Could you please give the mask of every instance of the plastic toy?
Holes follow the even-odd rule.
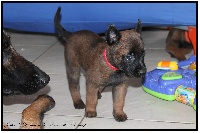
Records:
[[[189,69],[192,70],[196,70],[196,62],[194,62],[190,64]]]
[[[193,56],[189,56],[191,57],[187,60],[181,61],[178,63],[178,67],[187,69],[187,68],[191,63],[196,62],[196,55],[191,55]]]
[[[166,69],[177,70],[178,69],[178,65],[177,62],[173,61],[160,61],[158,64],[157,70],[158,69],[165,69],[168,70]]]
[[[188,88],[181,85],[179,86],[178,86],[175,92],[175,99],[179,102],[184,103],[184,104],[192,106],[196,111],[196,90],[192,88],[189,88],[188,86]],[[195,100],[195,104],[194,102]]]
[[[155,69],[147,73],[143,81],[143,83],[142,87],[144,91],[158,98],[170,101],[176,100],[183,103],[187,103],[187,105],[191,105],[195,110],[196,108],[196,65],[195,60],[196,62],[196,56],[191,56],[188,60],[177,63],[171,62],[169,60],[168,64],[172,63],[166,67],[165,65],[162,65],[163,61],[159,62],[158,65],[157,69]],[[176,68],[176,64],[178,64],[178,69],[173,69]],[[186,99],[184,101],[183,98],[184,98]],[[182,96],[184,95],[185,97]],[[182,97],[182,101],[181,100]]]
[[[196,97],[195,95],[194,102],[194,107],[193,107],[195,111],[196,109]]]

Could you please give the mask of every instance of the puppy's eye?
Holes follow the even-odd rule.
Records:
[[[127,61],[131,61],[135,60],[134,54],[132,53],[133,54],[129,54],[125,56],[125,58]]]

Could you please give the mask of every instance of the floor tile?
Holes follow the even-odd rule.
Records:
[[[11,41],[14,47],[15,46],[28,46],[26,45],[31,46],[46,46],[46,45],[48,46],[53,44],[58,41],[58,37],[55,35],[51,34],[47,35],[48,34],[44,34],[38,33],[40,34],[35,33],[19,32],[9,32],[10,38],[11,36]]]

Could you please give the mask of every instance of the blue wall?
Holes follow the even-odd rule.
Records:
[[[55,29],[53,21],[55,13],[58,7],[61,6],[61,13],[62,17],[61,19],[61,23],[67,30],[72,31],[82,30],[84,29],[91,30],[97,33],[104,33],[108,25],[112,23],[116,25],[119,30],[126,29],[135,27],[138,19],[141,19],[143,26],[171,26],[196,25],[196,3],[3,3],[3,27],[8,28],[25,31],[40,32],[55,33]]]

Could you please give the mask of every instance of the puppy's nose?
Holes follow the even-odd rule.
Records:
[[[146,73],[146,68],[142,68],[139,72],[141,75],[145,75]]]

